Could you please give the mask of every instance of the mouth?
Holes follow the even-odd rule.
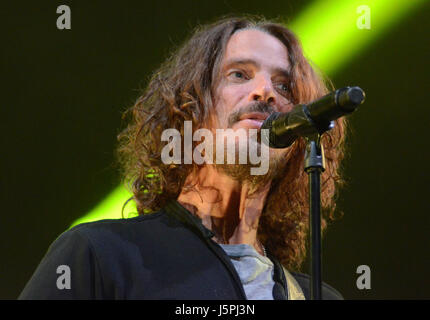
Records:
[[[267,113],[254,112],[250,113],[247,113],[243,115],[239,118],[239,121],[245,120],[247,119],[252,120],[264,122],[262,121],[266,120],[269,116],[269,114]]]
[[[238,122],[243,126],[251,128],[260,129],[264,121],[268,118],[269,114],[268,113],[252,112],[253,113],[248,113],[244,114],[240,117]]]

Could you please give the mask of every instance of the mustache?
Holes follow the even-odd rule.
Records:
[[[238,122],[241,116],[248,113],[255,112],[267,113],[271,114],[275,111],[274,107],[265,102],[259,101],[250,104],[242,108],[231,113],[228,118],[228,127],[230,128],[237,122]]]

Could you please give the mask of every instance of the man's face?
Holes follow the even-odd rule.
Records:
[[[273,36],[255,29],[248,29],[233,34],[228,43],[221,63],[214,93],[215,107],[212,119],[213,127],[223,129],[231,128],[235,130],[242,128],[246,130],[251,129],[259,129],[268,115],[274,112],[289,112],[293,106],[289,99],[290,95],[289,80],[289,62],[287,49],[283,43]],[[279,164],[286,153],[286,149],[270,149],[270,165],[275,171],[279,168]],[[222,167],[231,173],[236,170],[243,171],[238,168],[231,168],[227,166]],[[278,163],[272,167],[272,162]]]
[[[243,128],[259,128],[267,115],[275,111],[284,112],[290,111],[293,105],[289,99],[289,81],[288,77],[289,63],[287,50],[283,43],[275,37],[261,31],[252,29],[237,32],[229,40],[220,68],[215,95],[215,111],[218,122],[216,128],[230,128],[234,129]],[[262,102],[268,105],[259,112],[249,112],[251,106],[257,102]]]

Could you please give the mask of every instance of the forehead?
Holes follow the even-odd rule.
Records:
[[[246,30],[238,31],[229,39],[223,59],[222,65],[226,66],[229,62],[237,60],[248,60],[255,61],[257,64],[274,69],[289,69],[289,64],[287,48],[285,46],[279,39],[265,32],[254,29],[248,29]]]

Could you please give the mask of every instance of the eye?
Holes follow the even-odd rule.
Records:
[[[233,73],[234,77],[239,78],[245,78],[245,76],[242,72],[238,71],[234,71]]]
[[[289,89],[288,85],[284,83],[281,83],[277,85],[278,89],[283,92],[288,92],[289,90]]]
[[[245,72],[237,70],[233,71],[227,76],[230,77],[235,80],[239,80],[248,79],[248,78]]]

